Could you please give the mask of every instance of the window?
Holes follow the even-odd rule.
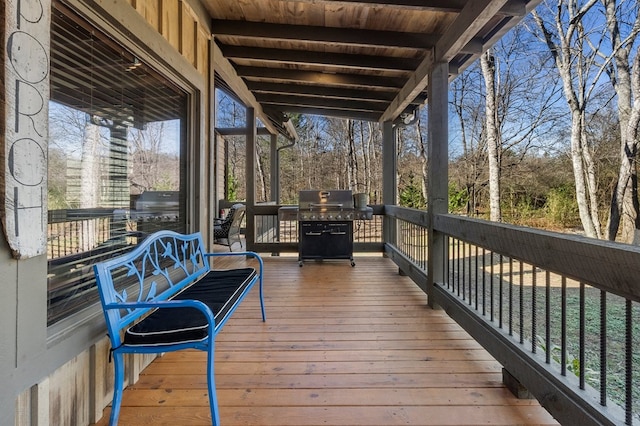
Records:
[[[48,325],[99,301],[91,264],[129,250],[144,239],[148,234],[160,229],[185,230],[186,132],[188,95],[117,43],[97,30],[58,2],[54,2],[52,15],[51,54],[51,99],[49,107],[48,197],[49,209],[48,232]]]

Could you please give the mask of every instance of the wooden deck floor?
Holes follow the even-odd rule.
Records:
[[[300,269],[296,257],[265,257],[265,295],[267,323],[261,321],[256,287],[223,329],[216,343],[216,376],[221,421],[223,425],[505,425],[557,424],[536,401],[515,399],[502,385],[500,365],[442,311],[431,310],[426,305],[426,296],[406,277],[399,276],[397,268],[390,260],[380,257],[356,258],[356,266],[352,268],[347,261],[308,262]],[[125,390],[120,425],[172,425],[177,426],[210,424],[204,354],[195,350],[164,355],[142,372],[139,382]],[[108,425],[108,409],[99,425]]]

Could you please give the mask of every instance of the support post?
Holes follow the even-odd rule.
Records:
[[[435,217],[440,214],[447,214],[448,208],[448,62],[435,63],[429,74],[428,93],[428,154],[427,205],[429,222],[428,241],[427,291],[429,307],[435,308],[434,295],[434,283],[440,283],[444,282],[445,261],[447,261],[445,236],[435,231],[433,226]]]
[[[279,174],[279,163],[277,148],[277,143],[278,135],[272,133],[270,144],[270,168],[271,174],[270,179],[271,187],[270,196],[270,200],[279,205],[280,199]]]
[[[385,121],[383,124],[383,145],[382,149],[383,165],[383,188],[382,201],[384,205],[396,205],[397,201],[397,155],[395,131],[392,121]],[[383,226],[383,242],[396,244],[396,233],[395,220],[385,215]]]
[[[247,250],[252,250],[254,245],[255,237],[255,216],[254,212],[255,200],[255,180],[256,158],[256,148],[257,134],[255,112],[254,108],[246,108],[246,115],[246,170],[246,225],[245,234]]]

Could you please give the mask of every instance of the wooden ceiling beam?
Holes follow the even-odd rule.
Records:
[[[340,67],[353,69],[412,71],[419,65],[421,58],[384,57],[368,55],[357,55],[334,53],[267,48],[248,47],[227,45],[219,45],[226,58],[233,60],[238,59],[259,60],[266,63],[270,62],[292,64],[309,64],[327,67]]]
[[[260,67],[254,67],[236,66],[237,76],[249,79],[262,79],[278,81],[295,81],[318,84],[329,86],[356,86],[400,89],[405,82],[405,78],[383,77],[379,76],[317,72]]]
[[[349,111],[341,108],[337,109],[314,107],[303,107],[298,105],[296,106],[287,107],[287,112],[316,115],[329,117],[344,118],[367,121],[379,121],[380,113],[365,112],[357,111]],[[264,104],[267,106],[270,104]],[[274,106],[278,107],[280,106],[276,105]]]
[[[274,83],[254,81],[248,81],[247,84],[251,91],[256,94],[256,98],[260,98],[260,94],[270,95],[271,94],[284,94],[288,96],[308,96],[318,98],[328,98],[340,100],[351,100],[376,101],[388,103],[394,99],[397,91],[385,91],[365,89],[358,89],[330,87],[285,83]],[[418,105],[423,104],[426,100],[426,93],[420,93],[411,104]]]
[[[336,109],[339,108],[355,111],[376,112],[380,115],[385,110],[387,103],[385,102],[368,101],[349,99],[321,98],[309,96],[305,96],[281,94],[257,94],[256,97],[261,103],[265,104],[287,106],[298,106],[311,107],[315,106],[319,107]],[[283,107],[283,110],[288,109]]]
[[[380,100],[388,102],[392,101],[395,97],[397,90],[387,91],[338,87],[333,87],[310,85],[300,84],[253,81],[249,80],[246,85],[253,93],[284,93],[340,99]]]
[[[494,17],[497,13],[507,2],[507,0],[476,0],[468,3],[448,29],[442,36],[435,46],[435,53],[434,62],[449,62],[457,54],[470,42],[488,21]]]
[[[277,40],[294,40],[299,42],[322,43],[331,43],[339,45],[349,45],[397,48],[431,49],[439,39],[439,35],[420,33],[412,33],[389,31],[361,30],[360,29],[278,24],[271,23],[213,19],[212,24],[212,29],[215,37],[227,36]]]

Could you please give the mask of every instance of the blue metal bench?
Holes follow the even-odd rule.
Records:
[[[161,353],[191,348],[207,351],[207,375],[210,407],[213,425],[220,425],[214,378],[214,338],[255,283],[259,282],[262,321],[265,321],[263,293],[263,262],[258,254],[250,252],[206,253],[200,233],[185,235],[169,231],[159,231],[146,238],[138,247],[124,255],[93,265],[111,343],[115,369],[114,392],[110,422],[111,426],[117,425],[124,384],[124,353]],[[247,256],[256,258],[260,269],[246,268],[219,270],[212,269],[213,256]]]

